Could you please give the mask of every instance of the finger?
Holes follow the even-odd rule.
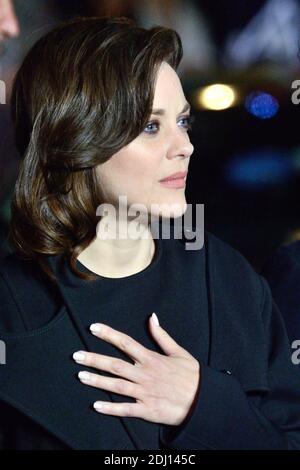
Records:
[[[136,403],[122,403],[102,402],[98,401],[93,404],[95,410],[98,412],[115,416],[128,417],[136,417],[143,418],[144,406],[140,404]],[[102,405],[101,407],[100,409],[100,405]]]
[[[117,394],[134,398],[141,398],[142,391],[142,387],[129,381],[118,379],[106,377],[98,374],[94,374],[87,371],[80,371],[78,374],[79,380],[83,383],[94,387],[100,389],[116,393]]]
[[[135,367],[134,365],[120,359],[114,357],[102,355],[101,354],[83,351],[78,351],[73,354],[73,358],[77,363],[81,364],[104,371],[112,373],[130,380],[134,382],[140,380],[142,372],[140,368]],[[77,358],[80,356],[80,359]]]
[[[96,323],[98,324],[92,324],[90,328],[92,333],[96,336],[112,344],[129,356],[136,362],[138,362],[141,364],[146,362],[149,355],[149,350],[143,346],[135,340],[129,336],[112,328],[107,325]]]
[[[150,327],[151,333],[154,338],[165,354],[169,356],[173,355],[174,356],[178,355],[181,357],[187,357],[191,354],[178,344],[160,325],[156,325],[150,317]]]

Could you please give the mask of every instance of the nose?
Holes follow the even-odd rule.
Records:
[[[0,22],[0,36],[1,40],[8,39],[18,36],[20,31],[19,28],[17,21],[9,20],[10,21],[6,20],[4,22]]]
[[[178,157],[189,158],[192,154],[194,151],[194,147],[190,141],[189,136],[188,134],[181,129],[179,129],[174,132],[170,138],[171,142],[168,153],[168,158],[173,159],[171,158]]]
[[[14,12],[11,7],[8,4],[7,7],[0,7],[0,40],[12,38],[18,36],[20,32],[19,24],[16,16]]]

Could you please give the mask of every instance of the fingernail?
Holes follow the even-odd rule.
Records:
[[[103,403],[99,401],[98,401],[93,404],[93,405],[96,410],[99,411],[103,409]]]
[[[101,330],[101,325],[97,323],[92,324],[90,325],[90,329],[94,334],[94,332],[99,333]]]
[[[79,379],[84,382],[91,382],[91,374],[89,372],[85,371],[80,371],[78,374]]]
[[[78,351],[73,354],[73,358],[76,362],[81,363],[83,363],[85,359],[85,355],[82,351]]]
[[[154,313],[153,312],[151,318],[153,322],[156,326],[159,326],[159,323],[157,315]]]

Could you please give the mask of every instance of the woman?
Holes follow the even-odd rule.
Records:
[[[12,215],[9,239],[14,251],[1,262],[1,338],[6,347],[0,387],[2,447],[22,449],[256,449],[300,449],[300,380],[290,359],[287,335],[280,315],[273,305],[267,283],[255,273],[239,254],[213,236],[206,234],[204,248],[196,250],[186,249],[185,237],[154,238],[149,216],[165,221],[182,216],[187,209],[183,177],[174,183],[164,181],[169,175],[187,171],[193,148],[187,132],[190,126],[189,109],[176,70],[182,56],[181,40],[175,31],[158,26],[145,31],[127,18],[77,18],[56,28],[38,41],[25,59],[15,79],[12,98],[12,108],[19,151],[23,157],[12,203]],[[128,209],[141,207],[141,217],[136,220]]]

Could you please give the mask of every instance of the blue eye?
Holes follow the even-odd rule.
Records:
[[[184,128],[188,131],[192,130],[192,123],[194,122],[195,118],[194,114],[189,116],[183,117],[179,120],[181,121],[185,121],[186,123],[184,126]],[[144,130],[145,133],[152,135],[157,133],[157,131],[154,131],[154,132],[150,130],[150,132],[146,131],[147,127],[149,129],[150,126],[155,126],[159,127],[159,122],[157,121],[152,121],[148,123]]]

